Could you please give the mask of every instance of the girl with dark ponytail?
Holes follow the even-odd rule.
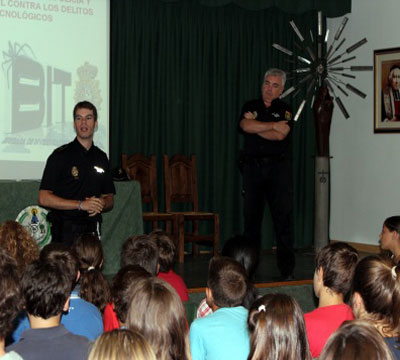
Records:
[[[400,345],[398,341],[400,333],[400,270],[391,259],[387,259],[376,256],[368,256],[361,260],[356,267],[354,275],[352,301],[352,306],[354,314],[357,319],[365,320],[374,325],[381,335],[383,336],[390,347],[396,359],[400,359]]]
[[[109,301],[110,297],[110,289],[107,281],[102,273],[102,268],[104,260],[103,255],[103,251],[101,243],[97,236],[89,234],[85,235],[81,235],[72,245],[72,250],[79,262],[80,280],[80,297],[85,300],[95,305],[103,313],[105,307]]]

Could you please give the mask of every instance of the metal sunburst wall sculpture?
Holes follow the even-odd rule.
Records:
[[[306,87],[306,93],[295,115],[294,120],[298,120],[308,100],[311,98],[311,107],[313,106],[315,94],[319,87],[325,84],[330,91],[343,115],[347,120],[350,116],[340,97],[335,94],[340,92],[346,96],[351,92],[365,99],[366,94],[347,82],[347,79],[355,79],[356,76],[348,72],[372,71],[372,66],[346,66],[347,63],[357,58],[351,54],[367,42],[366,38],[363,39],[343,50],[342,46],[346,42],[346,38],[342,38],[343,31],[348,21],[348,17],[344,17],[327,51],[326,51],[329,34],[329,28],[323,34],[322,17],[322,13],[318,11],[318,33],[315,39],[312,30],[309,30],[310,39],[308,42],[293,21],[288,22],[300,41],[304,56],[295,55],[294,51],[292,51],[278,44],[274,43],[272,46],[276,49],[291,57],[294,64],[297,62],[304,64],[304,66],[293,69],[288,80],[294,80],[296,75],[299,77],[297,84],[288,88],[281,96],[281,99],[291,94],[294,98],[299,94],[302,89]],[[313,50],[317,44],[317,55]]]
[[[315,159],[315,207],[314,230],[314,246],[317,251],[329,243],[329,207],[330,173],[329,136],[333,107],[333,100],[329,93],[330,92],[344,117],[348,120],[350,116],[339,95],[349,96],[353,94],[365,98],[366,94],[349,83],[349,79],[356,79],[355,72],[371,71],[373,66],[346,65],[357,58],[353,53],[367,42],[365,38],[345,48],[346,39],[341,36],[348,21],[348,17],[344,17],[329,47],[327,45],[329,37],[329,29],[323,30],[322,12],[318,12],[317,34],[315,39],[311,30],[309,31],[310,39],[306,40],[296,25],[294,21],[290,21],[290,26],[300,41],[300,45],[295,42],[299,55],[285,47],[278,44],[273,44],[274,48],[289,56],[287,60],[293,64],[288,79],[295,84],[287,89],[281,96],[281,98],[291,95],[294,99],[303,89],[304,96],[294,116],[294,121],[298,120],[308,101],[314,112],[317,146],[317,155]]]

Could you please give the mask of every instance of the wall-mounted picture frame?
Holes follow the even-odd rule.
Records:
[[[374,133],[381,133],[400,132],[400,48],[389,48],[389,49],[374,50]]]

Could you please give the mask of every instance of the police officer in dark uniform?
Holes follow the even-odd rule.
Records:
[[[283,91],[287,75],[280,69],[270,69],[265,73],[262,89],[262,98],[248,102],[243,106],[240,121],[240,127],[244,137],[244,150],[241,155],[243,174],[244,206],[245,236],[260,249],[261,243],[261,232],[265,203],[268,202],[270,209],[276,235],[277,255],[277,263],[283,279],[293,279],[295,260],[293,248],[292,211],[292,200],[293,196],[292,181],[291,146],[291,128],[292,112],[289,106],[278,98]]]
[[[55,150],[48,158],[40,186],[39,197],[39,205],[52,209],[47,218],[52,222],[52,241],[71,244],[78,235],[90,233],[100,236],[101,213],[112,208],[115,189],[109,167],[109,163],[106,154],[93,144],[93,138],[97,123],[97,110],[94,105],[84,100],[76,105],[73,112],[74,120],[74,127],[77,135],[74,141]]]

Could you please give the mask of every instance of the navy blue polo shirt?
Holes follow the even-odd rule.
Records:
[[[85,200],[85,198],[94,196],[99,197],[105,194],[115,194],[115,189],[109,167],[109,162],[106,154],[93,144],[88,151],[76,138],[73,142],[62,146],[56,149],[48,158],[40,186],[40,190],[50,190],[56,195],[65,199],[78,200]],[[88,217],[87,211],[81,211],[77,210],[52,210],[65,217]],[[100,213],[90,219],[97,221],[100,217]]]
[[[292,111],[289,105],[278,98],[273,100],[270,107],[267,108],[261,98],[244,103],[239,121],[243,120],[245,112],[256,112],[257,114],[256,121],[267,122],[288,121],[288,125],[292,128],[293,118]],[[286,154],[290,154],[291,148],[291,130],[285,140],[277,141],[265,139],[256,134],[245,133],[242,129],[241,131],[244,136],[244,146],[245,154],[249,156],[260,157],[272,155]]]

